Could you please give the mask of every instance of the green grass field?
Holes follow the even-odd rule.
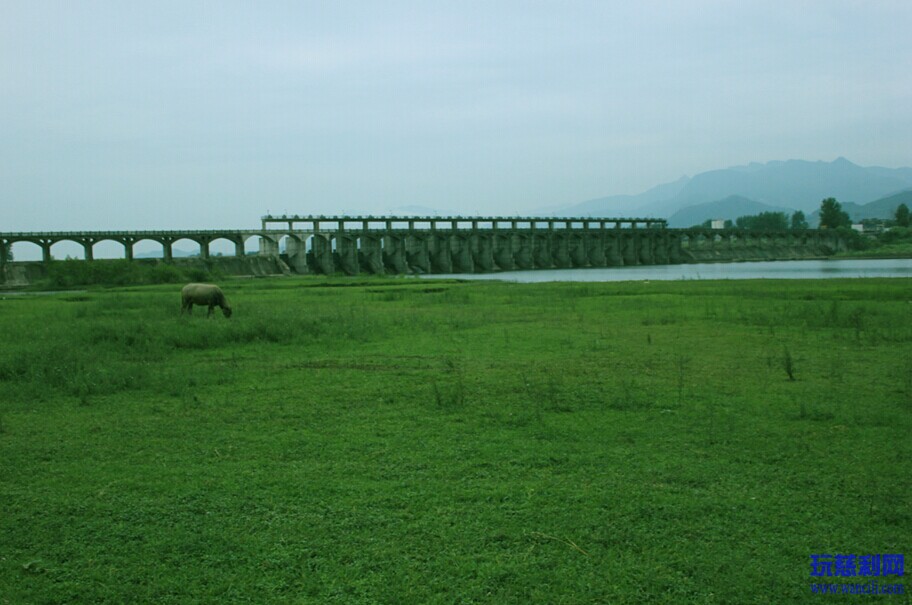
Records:
[[[809,554],[912,554],[912,285],[909,280],[848,280],[544,284],[466,283],[401,279],[289,279],[224,281],[235,317],[179,316],[179,286],[161,285],[0,299],[0,603],[895,603],[904,596],[812,596]]]

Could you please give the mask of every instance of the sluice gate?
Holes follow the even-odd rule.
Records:
[[[631,218],[449,217],[402,217],[264,216],[259,229],[221,230],[38,232],[0,233],[0,265],[9,262],[11,245],[25,241],[39,246],[44,262],[52,260],[51,246],[64,240],[82,245],[86,261],[94,259],[93,248],[100,241],[114,241],[123,245],[125,259],[133,260],[135,244],[145,240],[159,243],[164,261],[173,259],[173,244],[184,239],[199,245],[199,258],[209,258],[211,243],[224,239],[239,257],[255,254],[280,258],[293,272],[324,274],[445,274],[540,269],[629,266],[732,260],[768,260],[827,256],[844,247],[837,233],[825,230],[751,231],[736,229],[669,229],[663,219]],[[250,251],[251,238],[258,243],[257,251]]]

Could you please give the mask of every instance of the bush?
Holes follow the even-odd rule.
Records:
[[[841,238],[846,242],[846,245],[849,250],[863,250],[869,247],[871,243],[869,239],[864,236],[850,227],[838,227],[836,230]]]
[[[878,236],[879,243],[884,244],[889,244],[912,240],[912,228],[897,226],[885,231]]]
[[[206,281],[222,276],[221,272],[214,272],[198,266],[183,268],[179,266],[162,262],[129,261],[122,259],[109,259],[89,261],[69,259],[61,261],[53,261],[48,264],[44,286],[59,288],[67,288],[81,286],[113,286],[176,283],[191,281]]]
[[[165,263],[156,263],[148,268],[147,275],[150,283],[155,284],[172,283],[176,283],[184,281],[184,275],[173,265]]]

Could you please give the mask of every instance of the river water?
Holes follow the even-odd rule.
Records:
[[[422,276],[429,278],[448,278],[482,280],[499,280],[517,282],[546,282],[559,281],[592,282],[656,280],[783,279],[871,278],[876,277],[912,277],[912,259],[840,259],[836,260],[805,260],[638,266],[603,268],[515,271],[481,274],[438,274]]]

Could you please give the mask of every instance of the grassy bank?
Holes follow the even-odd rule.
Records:
[[[92,286],[121,286],[178,283],[184,283],[192,281],[204,281],[224,278],[224,274],[212,263],[207,264],[199,260],[197,265],[190,265],[151,260],[100,259],[89,262],[77,259],[53,260],[44,265],[44,277],[32,285],[33,289],[50,289]]]
[[[809,554],[912,552],[912,442],[912,289],[908,280],[864,280],[543,284],[462,283],[405,279],[308,279],[237,280],[224,285],[236,312],[232,319],[179,316],[178,288],[166,285],[0,300],[0,603],[110,602],[115,603],[811,603]],[[816,602],[849,602],[827,595]]]
[[[836,257],[851,258],[912,258],[912,230],[906,227],[895,226],[881,233],[873,239],[867,239],[855,233],[850,234],[855,244],[851,250],[838,253]]]
[[[837,253],[834,258],[912,258],[912,242],[897,242],[895,243],[875,245],[870,248],[862,250],[854,250]]]

